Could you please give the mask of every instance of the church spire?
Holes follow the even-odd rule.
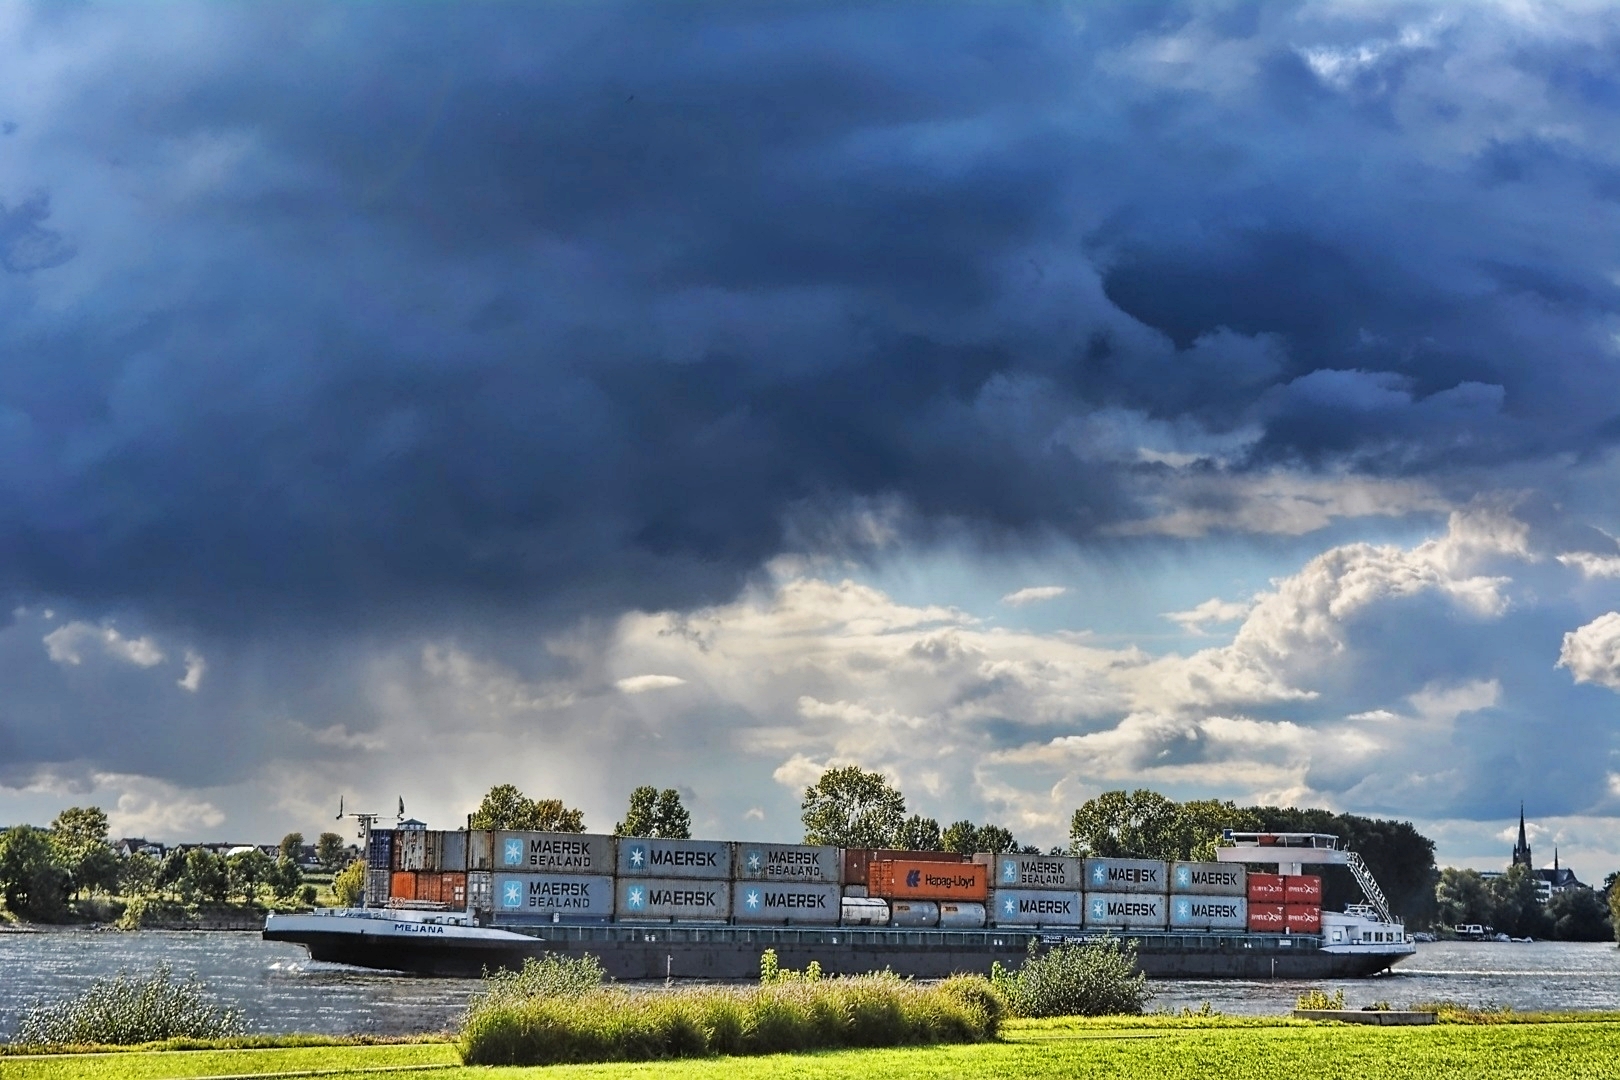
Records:
[[[1522,800],[1517,843],[1513,851],[1511,865],[1523,865],[1532,870],[1534,869],[1531,849],[1527,837],[1524,809]]]

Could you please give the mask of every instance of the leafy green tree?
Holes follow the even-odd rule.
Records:
[[[292,898],[303,884],[303,875],[296,861],[292,858],[282,856],[275,865],[269,880],[273,894],[279,900],[287,900]]]
[[[852,765],[828,769],[814,784],[807,787],[801,805],[805,833],[804,843],[859,848],[880,848],[892,846],[906,815],[905,797],[880,774]]]
[[[300,857],[304,841],[303,833],[294,831],[287,834],[281,839],[279,847],[279,860],[291,860],[296,863]]]
[[[1547,914],[1553,921],[1553,937],[1559,941],[1608,941],[1614,933],[1607,906],[1594,890],[1583,888],[1566,890],[1552,896],[1547,906]]]
[[[1438,917],[1443,925],[1456,926],[1468,924],[1491,925],[1495,917],[1495,902],[1482,875],[1476,870],[1447,867],[1441,873],[1436,888]]]
[[[69,875],[56,861],[56,853],[47,832],[28,825],[19,825],[0,833],[0,890],[10,911],[44,921],[57,921],[65,915],[67,896],[71,886]]]
[[[1019,850],[1011,830],[992,824],[977,826],[967,819],[952,823],[944,832],[942,838],[942,850],[967,855],[979,853],[999,853]]]
[[[1552,922],[1540,900],[1537,879],[1528,867],[1521,865],[1512,866],[1505,874],[1488,880],[1488,890],[1494,902],[1492,924],[1496,930],[1518,937],[1550,937],[1552,933]]]
[[[122,893],[128,897],[146,896],[154,892],[157,887],[161,864],[155,859],[143,852],[133,852],[123,863],[120,869],[119,882]]]
[[[187,853],[177,848],[167,852],[159,866],[156,882],[158,890],[165,893],[180,894],[187,871]]]
[[[1606,881],[1606,885],[1612,926],[1613,926],[1617,942],[1620,942],[1620,888],[1616,888],[1616,875],[1612,873]]]
[[[674,789],[659,790],[649,785],[642,785],[631,791],[625,820],[616,824],[614,834],[620,836],[677,839],[686,839],[690,837],[691,814],[684,808],[679,793]]]
[[[512,784],[502,784],[491,788],[471,818],[470,827],[479,830],[525,830],[555,832],[584,832],[583,812],[568,808],[558,799],[531,800]]]
[[[74,892],[80,893],[97,890],[110,891],[116,888],[119,868],[117,859],[108,842],[108,817],[102,809],[93,807],[69,807],[57,815],[50,828],[50,841],[55,851],[55,862],[69,873]]]
[[[1184,831],[1180,806],[1157,792],[1145,789],[1127,793],[1121,790],[1105,792],[1076,808],[1071,819],[1071,852],[1076,855],[1093,857],[1170,859],[1182,858],[1180,843]]]
[[[231,885],[225,859],[204,848],[194,848],[186,853],[184,873],[180,882],[181,895],[188,903],[200,900],[222,903],[228,899]]]
[[[345,907],[355,907],[362,903],[364,896],[365,864],[363,860],[356,859],[334,877],[332,884],[333,893],[339,905]]]
[[[327,831],[320,834],[316,843],[316,858],[323,869],[330,873],[334,873],[343,865],[346,846],[343,837],[336,833]]]
[[[303,884],[298,891],[298,898],[300,903],[309,907],[314,907],[316,903],[318,894],[316,887],[311,884]]]
[[[276,863],[259,848],[254,847],[231,856],[227,860],[227,870],[232,890],[240,893],[245,903],[254,903],[260,886],[271,883],[276,870]]]
[[[935,819],[914,814],[902,822],[892,841],[892,847],[903,850],[916,851],[938,851],[943,850],[940,826]]]

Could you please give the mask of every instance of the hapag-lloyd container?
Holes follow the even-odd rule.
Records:
[[[1007,853],[993,855],[974,855],[974,861],[983,863],[991,867],[991,886],[996,889],[1027,890],[1061,890],[1080,891],[1084,886],[1083,862],[1078,858]]]
[[[983,901],[987,894],[987,867],[977,863],[943,863],[934,861],[898,860],[872,862],[868,869],[868,889],[875,896],[893,899]]]
[[[1300,905],[1290,904],[1285,906],[1285,924],[1290,933],[1321,933],[1321,910],[1319,905]]]
[[[1248,922],[1248,902],[1245,897],[1235,896],[1196,894],[1173,894],[1169,899],[1170,909],[1169,928],[1176,929],[1221,930],[1244,930]]]
[[[1247,872],[1241,864],[1216,862],[1193,862],[1180,861],[1170,864],[1170,892],[1175,893],[1245,897],[1247,893]]]
[[[730,916],[731,886],[725,881],[662,878],[658,879],[622,878],[617,881],[616,899],[617,915],[619,919],[672,919],[686,921],[724,921]]]
[[[1319,906],[1322,899],[1322,880],[1320,876],[1312,875],[1288,875],[1283,877],[1284,891],[1284,903],[1291,905],[1313,904]]]
[[[759,923],[828,925],[839,923],[841,911],[840,887],[836,884],[825,884],[773,881],[738,881],[732,885],[731,909],[737,922]]]
[[[875,861],[890,861],[898,859],[916,862],[922,861],[958,864],[969,861],[959,854],[948,852],[922,851],[909,851],[893,849],[847,849],[842,849],[843,881],[845,885],[868,885],[868,866]]]
[[[617,874],[622,877],[644,877],[725,880],[730,876],[732,861],[731,842],[640,838],[625,837],[618,842]]]
[[[1282,933],[1287,927],[1285,906],[1280,903],[1256,902],[1251,898],[1248,902],[1247,926],[1250,932]]]
[[[942,929],[983,929],[987,922],[986,904],[974,902],[943,902],[938,905],[940,909],[938,926]]]
[[[940,914],[940,906],[938,902],[927,900],[893,900],[889,902],[890,914],[890,925],[898,927],[915,928],[930,928],[938,925]]]
[[[987,905],[990,923],[999,926],[1048,926],[1079,927],[1082,922],[1082,895],[1077,891],[1056,891],[1012,890],[998,888],[990,894],[990,900]]]
[[[1246,890],[1248,899],[1252,905],[1256,903],[1267,904],[1282,904],[1285,899],[1285,890],[1284,879],[1281,875],[1257,873],[1247,873]]]
[[[1085,892],[1112,893],[1152,893],[1163,894],[1168,892],[1168,863],[1158,860],[1138,859],[1088,858],[1084,860]]]
[[[842,858],[838,848],[827,846],[765,844],[737,842],[732,877],[738,881],[749,880],[839,884],[842,877]]]
[[[491,908],[497,916],[538,916],[549,918],[555,915],[565,919],[577,917],[597,919],[614,915],[614,879],[607,876],[542,874],[495,872],[491,875],[492,883]]]
[[[1088,893],[1084,894],[1084,909],[1083,924],[1087,927],[1108,927],[1154,929],[1166,928],[1168,917],[1168,897],[1161,894],[1131,893]]]
[[[615,838],[607,835],[516,831],[502,831],[494,834],[493,856],[494,868],[498,870],[590,876],[612,876],[615,868]]]

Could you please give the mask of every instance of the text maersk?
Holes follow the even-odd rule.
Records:
[[[1190,900],[1186,917],[1201,919],[1235,919],[1242,918],[1246,912],[1234,901],[1212,901]]]
[[[765,891],[763,897],[763,906],[767,909],[810,910],[828,910],[827,896],[821,894]]]
[[[672,907],[707,907],[716,908],[721,906],[716,892],[712,890],[697,889],[671,890],[648,889],[648,905],[664,905]]]
[[[596,865],[589,841],[545,839],[528,840],[526,861],[532,866],[541,866],[551,869],[591,869]]]
[[[1117,867],[1106,867],[1106,882],[1113,883],[1154,884],[1159,883],[1159,868]]]
[[[1067,865],[1061,860],[1020,860],[1015,863],[1017,870],[1016,883],[1022,886],[1062,886],[1070,883],[1071,877]]]
[[[717,867],[717,858],[714,852],[679,850],[672,851],[654,848],[650,854],[650,861],[655,866],[678,866]]]
[[[1131,917],[1135,916],[1154,917],[1159,916],[1160,912],[1157,902],[1127,901],[1106,901],[1106,914],[1110,917],[1114,916]]]
[[[1238,872],[1229,870],[1214,871],[1190,870],[1187,872],[1188,884],[1195,886],[1223,886],[1228,887],[1240,884]]]
[[[1048,898],[1036,899],[1025,898],[1018,901],[1018,913],[1026,914],[1073,915],[1073,902],[1068,899],[1062,899]]]

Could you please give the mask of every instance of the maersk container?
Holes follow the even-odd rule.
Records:
[[[493,852],[495,869],[501,870],[588,876],[610,876],[614,873],[615,843],[613,837],[599,834],[554,833],[521,831],[503,831],[495,833]]]
[[[1082,897],[1078,891],[1015,890],[999,889],[992,893],[988,905],[990,922],[998,926],[1048,926],[1079,927],[1082,922]]]
[[[1248,903],[1245,897],[1236,896],[1195,894],[1175,894],[1170,897],[1170,909],[1169,928],[1174,929],[1213,930],[1245,930],[1248,924]]]
[[[1165,861],[1144,859],[1088,858],[1084,860],[1085,892],[1112,893],[1168,893],[1168,865]]]
[[[889,926],[890,916],[889,906],[886,901],[876,898],[846,896],[840,902],[840,923],[847,926]]]
[[[912,928],[937,926],[939,921],[940,907],[939,902],[919,900],[889,900],[890,926]]]
[[[468,868],[468,833],[464,831],[443,832],[440,852],[439,869],[443,872],[465,872]]]
[[[1170,889],[1171,893],[1246,897],[1247,871],[1241,864],[1214,862],[1191,862],[1179,861],[1171,864],[1170,877]]]
[[[395,856],[393,868],[398,871],[415,872],[425,869],[426,855],[426,829],[395,830]]]
[[[775,881],[738,881],[732,885],[731,909],[736,922],[789,924],[836,925],[840,919],[841,901],[839,885]]]
[[[990,866],[990,886],[997,889],[1026,890],[1065,890],[1080,891],[1084,886],[1083,864],[1078,858],[1010,853],[974,855],[973,861]]]
[[[617,883],[616,901],[617,915],[620,920],[649,919],[673,919],[679,921],[725,921],[731,914],[731,888],[725,881],[697,880],[686,878],[620,878]]]
[[[732,875],[735,880],[754,880],[838,884],[842,879],[842,857],[839,849],[827,846],[768,844],[737,842]]]
[[[987,921],[986,905],[981,903],[967,902],[941,902],[938,926],[942,929],[983,929]]]
[[[487,830],[472,830],[467,835],[467,870],[472,871],[486,871],[495,869],[494,832]]]
[[[1168,896],[1142,893],[1114,893],[1089,892],[1084,895],[1083,926],[1149,929],[1165,929],[1168,921]]]
[[[625,837],[618,842],[617,874],[622,877],[674,878],[709,880],[728,880],[731,872],[733,846],[730,842],[712,841],[635,838]]]
[[[367,850],[367,871],[388,871],[393,869],[393,848],[394,832],[390,830],[372,830],[369,835]]]
[[[614,912],[614,879],[608,876],[543,874],[494,872],[492,876],[492,912],[498,916],[526,916],[597,919],[612,916]]]

